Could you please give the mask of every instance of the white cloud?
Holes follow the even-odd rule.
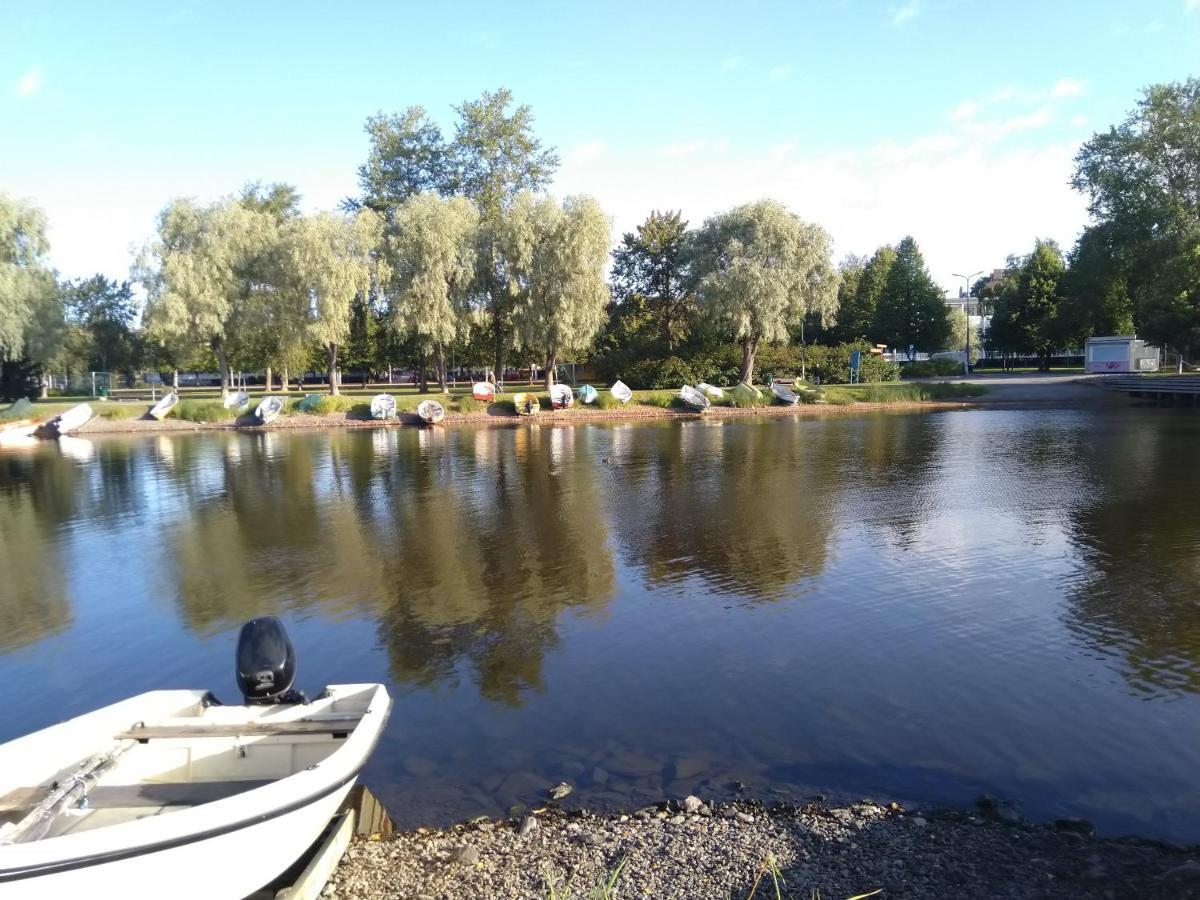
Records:
[[[910,233],[916,238],[937,281],[949,290],[960,284],[950,273],[1002,265],[1008,253],[1027,252],[1035,236],[1051,237],[1069,247],[1087,220],[1085,199],[1069,187],[1077,145],[1074,141],[1028,146],[1035,128],[1053,118],[1051,110],[1035,112],[990,123],[965,123],[906,142],[884,141],[865,149],[807,153],[802,143],[790,142],[748,151],[735,145],[724,157],[707,151],[713,145],[700,142],[673,146],[697,150],[649,157],[635,166],[608,156],[587,166],[565,162],[554,187],[556,194],[585,193],[595,196],[614,219],[614,235],[635,228],[653,208],[679,209],[695,226],[718,211],[761,197],[776,197],[803,217],[821,224],[834,236],[836,259],[850,252],[869,253]],[[1007,138],[1022,129],[1027,135],[1019,146]]]
[[[28,98],[40,90],[44,83],[44,77],[40,66],[34,65],[18,78],[13,88],[13,93],[20,98]]]
[[[742,67],[745,61],[743,57],[739,55],[731,55],[723,60],[720,66],[721,70],[727,72],[732,72]]]
[[[923,4],[922,0],[908,0],[902,6],[891,8],[891,20],[893,25],[898,27],[917,17],[922,12]]]
[[[1065,77],[1058,80],[1053,86],[1050,91],[1050,96],[1054,98],[1063,98],[1081,96],[1086,92],[1087,84],[1086,80],[1069,77]]]
[[[585,143],[576,148],[571,155],[573,159],[579,162],[586,162],[594,160],[600,157],[606,151],[606,146],[604,142],[598,140],[594,140]]]
[[[1077,126],[1083,126],[1087,125],[1088,121],[1087,117],[1082,115],[1078,115],[1073,117],[1070,121],[1072,125]]]
[[[967,100],[957,105],[950,113],[952,119],[956,121],[966,121],[975,117],[981,111],[981,104],[973,100]]]
[[[1200,0],[1185,0],[1185,13],[1189,14],[1198,10],[1200,10]]]
[[[704,150],[708,145],[708,141],[700,139],[690,141],[674,143],[664,146],[661,151],[662,156],[668,158],[677,158],[695,155]]]
[[[774,67],[769,71],[768,76],[769,80],[776,81],[785,79],[790,75],[792,68],[790,64],[782,64]]]

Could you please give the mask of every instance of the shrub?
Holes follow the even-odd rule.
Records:
[[[329,395],[309,395],[296,403],[295,409],[300,412],[312,415],[327,415],[339,412],[346,412],[353,408],[358,402],[355,398]]]
[[[849,383],[851,353],[855,350],[860,350],[860,380],[866,384],[899,380],[900,369],[898,364],[885,361],[880,356],[869,353],[870,345],[864,342],[833,345],[810,345],[807,349],[808,368],[810,375],[822,383],[839,384]]]
[[[229,421],[235,418],[238,414],[236,410],[225,408],[220,400],[181,399],[174,409],[175,415],[181,419],[196,422],[216,422]]]
[[[600,391],[597,396],[595,406],[602,410],[610,410],[618,408],[624,405],[609,391]]]
[[[463,413],[472,413],[485,411],[488,406],[488,402],[475,399],[472,395],[465,395],[458,398],[457,402],[458,410]]]
[[[674,355],[662,360],[643,360],[631,366],[622,379],[633,389],[653,390],[677,388],[683,384],[693,384],[697,380],[694,366]]]
[[[944,377],[962,374],[962,363],[951,358],[938,358],[928,360],[905,363],[901,364],[901,377]]]
[[[642,405],[665,409],[676,405],[677,397],[674,393],[663,391],[644,395],[640,397],[635,397],[632,402]],[[682,401],[678,405],[683,406]]]

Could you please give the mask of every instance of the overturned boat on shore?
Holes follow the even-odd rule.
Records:
[[[0,745],[0,895],[9,898],[96,896],[246,897],[273,880],[304,854],[342,804],[378,741],[390,710],[390,699],[382,684],[331,685],[310,702],[292,688],[296,670],[295,653],[279,621],[269,616],[245,624],[237,648],[237,678],[244,702],[227,706],[204,690],[160,690],[139,695]]]
[[[176,392],[172,391],[165,395],[156,403],[151,407],[148,413],[154,420],[161,420],[167,416],[175,407],[178,403],[180,398]]]
[[[540,402],[536,394],[529,392],[519,392],[513,395],[514,408],[518,415],[529,416],[536,414],[540,411]]]
[[[552,408],[557,410],[570,408],[574,403],[574,395],[569,385],[559,383],[552,386],[550,392]]]
[[[703,412],[707,410],[711,407],[711,402],[707,396],[697,388],[689,385],[683,385],[680,389],[679,394],[680,400],[687,406],[694,411]]]
[[[472,395],[475,400],[490,403],[494,401],[496,394],[496,389],[495,385],[489,382],[484,381],[474,383],[472,387]]]
[[[801,399],[799,394],[788,385],[780,382],[773,381],[770,385],[770,389],[775,398],[780,402],[786,405],[797,405]]]
[[[89,404],[84,403],[72,407],[61,414],[52,418],[39,426],[35,432],[38,437],[47,438],[55,438],[76,431],[93,418],[94,413]]]
[[[432,425],[442,422],[445,416],[445,410],[442,404],[435,400],[430,399],[423,401],[417,405],[416,410],[417,414],[425,424]]]
[[[397,407],[395,397],[390,394],[382,393],[374,396],[370,404],[370,412],[372,419],[380,420],[395,419],[397,412]]]
[[[610,392],[614,398],[623,404],[627,403],[632,399],[633,393],[631,389],[621,380],[617,380],[610,388]]]
[[[284,405],[284,398],[277,396],[267,396],[260,402],[255,411],[255,418],[262,424],[268,424],[275,420],[281,413]]]

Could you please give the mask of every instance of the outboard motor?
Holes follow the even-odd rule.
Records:
[[[297,668],[295,651],[279,619],[271,616],[249,620],[241,629],[236,652],[236,673],[238,685],[247,705],[308,703],[303,693],[292,690]]]

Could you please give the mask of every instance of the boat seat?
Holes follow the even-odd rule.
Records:
[[[356,716],[336,719],[312,720],[300,720],[288,722],[220,723],[200,724],[140,725],[114,735],[115,740],[133,739],[141,741],[158,738],[247,737],[259,736],[324,734],[345,735],[354,730],[361,717]]]
[[[87,792],[86,807],[92,809],[180,806],[196,806],[227,798],[272,783],[272,780],[232,780],[204,782],[148,782],[124,785],[96,785]],[[48,787],[18,788],[0,798],[0,813],[23,813],[34,807],[53,789]]]

